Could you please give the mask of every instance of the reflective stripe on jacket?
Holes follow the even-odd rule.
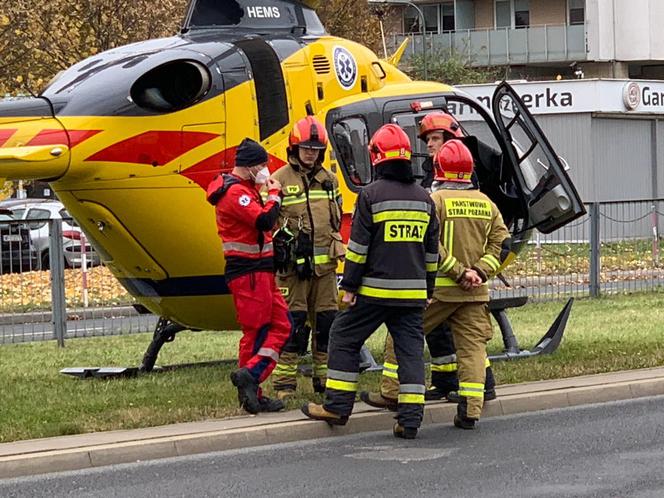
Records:
[[[503,242],[510,237],[498,208],[486,195],[475,189],[462,190],[442,188],[431,194],[441,226],[439,250],[440,254],[439,270],[435,280],[436,288],[434,296],[441,301],[464,302],[485,302],[489,300],[489,294],[487,281],[495,275],[501,264],[501,250]],[[467,268],[475,269],[484,281],[483,285],[470,291],[464,291],[457,283]]]
[[[316,274],[320,276],[336,269],[339,257],[344,254],[342,249],[336,257],[331,248],[336,240],[338,247],[342,248],[341,237],[339,233],[341,220],[341,199],[338,181],[335,175],[328,171],[320,165],[314,166],[315,174],[307,174],[300,169],[298,164],[289,163],[275,172],[272,177],[281,183],[283,200],[279,215],[277,228],[286,225],[296,239],[300,229],[311,234],[314,248],[313,258]],[[283,275],[294,273],[291,271]]]
[[[413,183],[404,183],[393,180],[379,179],[362,190],[357,199],[346,256],[344,275],[341,285],[343,289],[355,292],[367,299],[384,304],[407,306],[422,306],[433,291],[438,258],[438,224],[432,200],[424,189]]]
[[[212,181],[207,192],[207,199],[215,208],[218,233],[222,241],[226,262],[225,275],[228,280],[252,271],[270,271],[272,267],[273,248],[271,231],[277,219],[280,202],[279,191],[270,191],[265,204],[252,181],[242,179],[231,174],[222,174]]]

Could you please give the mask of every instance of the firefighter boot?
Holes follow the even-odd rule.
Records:
[[[360,400],[371,406],[376,408],[387,409],[391,411],[397,411],[398,403],[397,399],[389,398],[383,396],[379,393],[367,392],[368,391],[363,391],[359,393]]]
[[[461,401],[459,403],[457,407],[457,413],[454,418],[454,423],[455,427],[467,430],[472,430],[476,428],[476,424],[479,420],[474,418],[469,418],[467,415],[467,402],[465,397],[461,397]]]
[[[231,373],[231,381],[238,391],[238,398],[242,407],[248,412],[254,414],[258,413],[260,410],[260,405],[258,395],[258,384],[247,368],[241,368]]]
[[[321,405],[313,403],[304,404],[301,409],[302,413],[311,419],[324,421],[331,425],[338,425],[342,426],[347,424],[348,416],[341,416],[328,411]]]
[[[397,423],[393,426],[393,435],[398,438],[407,439],[415,439],[417,434],[418,430],[417,428],[403,427]]]
[[[264,396],[259,399],[260,412],[277,412],[283,410],[285,407],[283,401],[277,399],[269,398]]]
[[[426,401],[442,400],[449,396],[453,391],[451,391],[437,387],[433,387],[426,390],[424,395]]]
[[[295,396],[296,392],[295,390],[289,389],[279,389],[281,390],[276,390],[276,394],[277,398],[278,401],[283,402],[292,397]]]

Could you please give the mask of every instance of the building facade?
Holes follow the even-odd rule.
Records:
[[[664,79],[664,38],[660,34],[664,19],[664,3],[660,0],[447,0],[443,1],[413,0],[419,10],[411,6],[399,7],[387,27],[389,45],[394,48],[406,37],[412,38],[408,53],[419,53],[424,49],[423,37],[432,56],[444,57],[454,53],[475,66],[508,66],[510,78],[544,79],[563,78],[629,78]],[[405,3],[401,0],[394,0],[394,3]]]

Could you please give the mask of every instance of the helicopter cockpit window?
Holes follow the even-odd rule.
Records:
[[[192,10],[187,28],[237,27],[244,28],[291,29],[300,25],[296,11],[303,8],[290,2],[275,0],[196,0]]]
[[[362,118],[352,117],[335,122],[333,126],[333,140],[337,158],[343,169],[347,178],[356,186],[363,186],[369,184],[372,180],[372,170],[367,145],[369,142],[369,135],[367,126],[365,122]]]
[[[138,79],[132,86],[130,93],[134,103],[140,107],[161,113],[171,112],[189,107],[202,99],[207,93],[211,86],[211,77],[207,68],[202,64],[195,61],[185,60],[180,60],[161,65],[149,71]]]

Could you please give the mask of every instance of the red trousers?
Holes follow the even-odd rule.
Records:
[[[246,367],[258,383],[262,382],[268,377],[275,367],[283,348],[291,334],[292,325],[287,306],[275,282],[274,274],[270,272],[253,272],[233,279],[227,283],[232,294],[237,314],[237,319],[242,329],[243,334],[239,346],[239,367]]]

